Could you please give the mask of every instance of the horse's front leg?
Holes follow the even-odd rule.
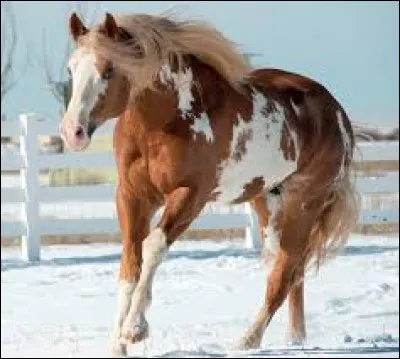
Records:
[[[143,331],[136,324],[139,318],[144,318],[144,312],[151,302],[152,281],[157,268],[161,262],[169,247],[173,242],[190,224],[193,219],[199,214],[205,203],[200,200],[197,195],[197,191],[187,187],[181,187],[172,192],[167,198],[163,215],[157,226],[145,239],[142,246],[142,256],[143,260],[139,279],[133,295],[131,305],[122,327],[122,338],[124,342],[129,343],[138,342],[144,338]],[[147,325],[145,329],[147,332]]]
[[[149,201],[140,199],[131,192],[118,186],[116,199],[117,211],[122,237],[122,252],[120,265],[119,282],[119,289],[117,303],[117,309],[114,326],[111,338],[111,345],[110,352],[111,356],[121,356],[126,355],[126,344],[121,343],[120,339],[122,324],[129,311],[131,303],[132,296],[139,279],[140,272],[140,268],[142,261],[142,242],[149,232],[149,225],[151,217],[154,212],[155,208]],[[140,317],[136,325],[142,328],[146,327],[146,323],[144,317]]]

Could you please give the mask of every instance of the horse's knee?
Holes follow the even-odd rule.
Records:
[[[142,272],[143,274],[143,269],[154,270],[157,265],[162,261],[163,256],[167,250],[167,239],[165,234],[161,228],[155,228],[144,240],[142,246],[142,257],[143,261],[142,263],[142,267],[150,267],[148,268],[142,268]]]

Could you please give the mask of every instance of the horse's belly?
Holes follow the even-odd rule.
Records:
[[[239,124],[234,127],[230,148],[230,156],[220,164],[218,171],[218,185],[214,192],[216,201],[224,203],[233,203],[250,198],[265,189],[271,188],[284,180],[287,176],[296,171],[298,158],[297,137],[287,126],[285,120],[283,108],[278,105],[277,110],[266,115],[262,111],[263,106],[254,105],[254,109],[261,108],[260,113],[255,112],[252,121],[245,122],[239,117]],[[264,100],[259,98],[258,102]]]
[[[264,190],[272,188],[283,181],[285,178],[296,170],[296,165],[293,163],[281,161],[266,159],[267,156],[262,157],[253,157],[254,160],[249,160],[243,163],[234,164],[224,168],[217,187],[214,192],[216,195],[216,202],[229,203],[240,202],[242,198],[247,200]]]

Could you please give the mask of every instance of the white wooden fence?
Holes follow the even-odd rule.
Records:
[[[44,119],[36,114],[22,114],[18,121],[1,121],[1,136],[20,136],[20,154],[10,153],[2,156],[1,171],[13,170],[20,171],[21,186],[12,188],[1,188],[2,203],[17,203],[21,205],[23,215],[21,221],[1,221],[1,236],[22,236],[22,257],[32,261],[40,259],[40,247],[41,235],[115,233],[119,231],[118,223],[116,218],[77,219],[53,219],[41,218],[39,214],[39,203],[51,202],[80,201],[84,202],[113,201],[115,194],[115,185],[97,185],[58,187],[41,186],[39,182],[39,174],[41,170],[63,168],[115,168],[114,158],[111,153],[94,154],[90,153],[45,154],[40,152],[38,141],[38,135],[54,135],[58,133],[58,122]],[[217,213],[208,213],[207,210],[192,223],[190,229],[220,229],[245,228],[246,236],[246,248],[256,248],[260,245],[257,219],[251,211],[250,206],[245,204],[242,212],[224,211]],[[399,142],[371,142],[358,144],[361,150],[358,160],[373,161],[399,160]],[[399,194],[399,178],[398,171],[388,176],[373,178],[360,178],[357,182],[358,189],[362,194],[375,193],[390,193]],[[391,209],[387,211],[377,210],[363,210],[359,222],[366,223],[392,222],[399,223],[399,211]],[[112,134],[113,123],[111,122],[98,130],[97,134]]]

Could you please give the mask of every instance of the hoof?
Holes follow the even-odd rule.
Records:
[[[127,348],[125,344],[120,343],[116,343],[112,345],[109,352],[109,357],[113,358],[120,357],[126,357],[127,355]]]
[[[235,345],[233,349],[238,350],[244,351],[245,350],[256,349],[260,348],[261,340],[259,337],[252,335],[254,336],[246,336],[244,337]]]
[[[147,324],[145,325],[137,325],[132,328],[124,329],[123,328],[122,333],[120,339],[121,343],[126,344],[138,343],[139,342],[145,339],[149,336],[149,329]]]
[[[292,338],[288,340],[287,341],[287,345],[290,346],[302,346],[306,343],[306,339],[304,338]]]

